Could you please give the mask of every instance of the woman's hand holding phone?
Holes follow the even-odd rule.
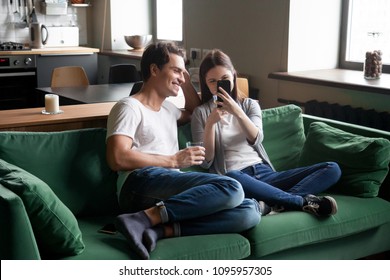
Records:
[[[218,80],[217,83],[217,92],[222,94],[222,91],[221,93],[220,88],[222,88],[224,90],[230,95],[231,91],[231,85],[230,80]],[[217,97],[217,102],[223,102],[223,99],[218,96]],[[221,105],[217,105],[218,107],[222,107]]]
[[[217,83],[218,91],[218,98],[219,98],[218,102],[219,104],[223,103],[223,105],[216,106],[219,108],[222,108],[225,113],[229,113],[235,116],[237,116],[241,113],[243,113],[242,109],[240,107],[236,101],[231,97],[231,84],[230,80],[219,80]],[[228,95],[227,97],[225,93],[222,93],[220,89],[218,88],[222,88]],[[219,96],[220,94],[224,95],[224,99],[220,98]]]

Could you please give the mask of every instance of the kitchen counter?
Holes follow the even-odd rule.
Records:
[[[58,47],[56,48],[49,48],[33,49],[29,50],[7,51],[2,51],[0,52],[0,56],[7,55],[20,55],[39,54],[37,55],[46,54],[70,54],[91,53],[98,53],[100,50],[96,48],[82,47]]]
[[[141,59],[143,54],[143,49],[141,50],[133,50],[129,49],[131,50],[104,50],[99,53],[100,55],[115,56],[120,57],[137,59]]]

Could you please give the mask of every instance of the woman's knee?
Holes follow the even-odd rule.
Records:
[[[340,168],[338,164],[335,162],[327,162],[328,169],[330,173],[330,177],[334,178],[336,183],[340,178],[342,173]]]

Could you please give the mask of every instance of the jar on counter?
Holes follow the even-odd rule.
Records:
[[[366,56],[364,64],[364,78],[367,79],[379,79],[382,73],[382,51],[378,50],[373,50],[375,51],[368,51],[366,52]]]

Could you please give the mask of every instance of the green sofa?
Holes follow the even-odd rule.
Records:
[[[340,183],[328,191],[338,201],[338,214],[321,219],[307,213],[295,211],[265,216],[256,227],[240,234],[227,234],[181,237],[160,240],[150,259],[348,259],[356,259],[381,253],[387,257],[390,250],[390,182],[388,174],[390,155],[390,133],[335,121],[304,115],[299,107],[292,105],[263,110],[265,138],[264,144],[276,168],[280,170],[324,160],[334,160],[340,163],[343,173]],[[0,132],[0,259],[74,259],[102,260],[137,259],[121,234],[106,234],[97,232],[100,228],[111,222],[120,211],[116,199],[116,174],[108,168],[105,158],[105,129],[101,128],[57,132]],[[182,148],[190,137],[190,124],[179,128],[179,143]]]

